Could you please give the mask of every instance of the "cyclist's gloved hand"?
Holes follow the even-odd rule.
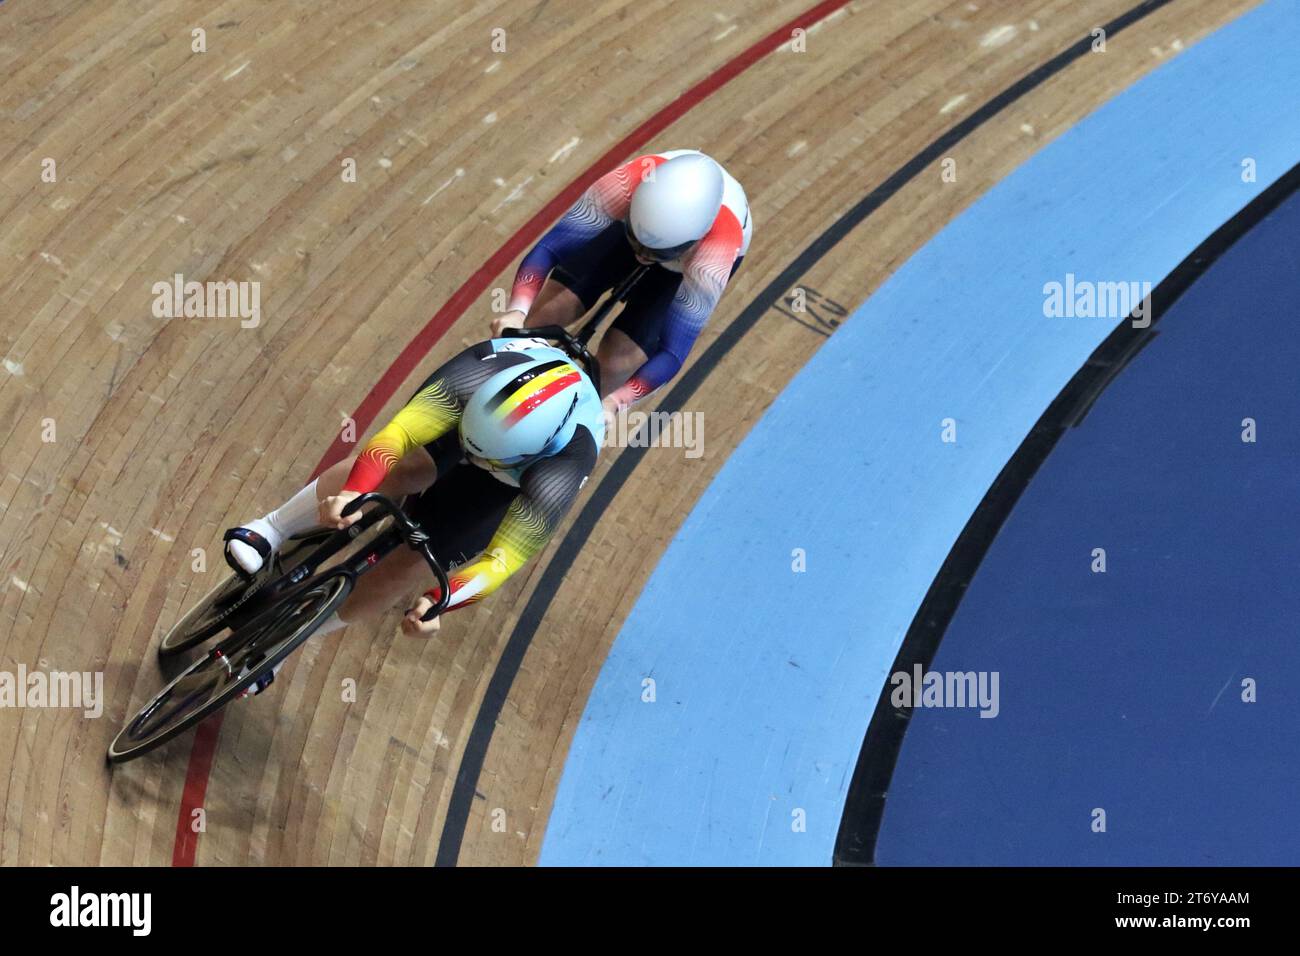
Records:
[[[422,615],[432,607],[434,603],[427,594],[422,594],[412,607],[406,611],[401,623],[403,633],[410,636],[425,635],[433,633],[440,629],[440,617],[427,622],[421,620]]]
[[[524,327],[526,317],[522,311],[512,310],[500,316],[493,318],[490,324],[492,338],[500,337],[504,330]]]
[[[361,510],[344,518],[341,514],[346,505],[359,496],[359,492],[343,490],[337,495],[327,497],[320,502],[318,516],[321,524],[326,527],[338,529],[346,528],[358,521],[362,518]]]

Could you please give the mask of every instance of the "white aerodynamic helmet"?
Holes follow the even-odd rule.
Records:
[[[669,261],[680,256],[709,231],[721,208],[724,189],[722,168],[708,156],[696,153],[677,156],[660,163],[654,171],[653,177],[641,183],[633,194],[628,223],[631,237],[647,257],[660,261]]]

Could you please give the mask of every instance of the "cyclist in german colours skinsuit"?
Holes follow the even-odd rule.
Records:
[[[239,572],[252,575],[290,537],[321,526],[347,527],[361,516],[341,517],[341,510],[358,495],[377,490],[392,497],[420,494],[412,514],[431,535],[439,561],[451,570],[449,609],[467,606],[492,592],[544,546],[593,469],[609,417],[676,376],[700,331],[748,248],[753,229],[744,191],[719,164],[698,151],[680,150],[639,157],[600,178],[522,261],[514,283],[510,312],[493,321],[493,332],[527,325],[570,324],[641,263],[652,267],[635,285],[617,319],[602,338],[598,356],[609,393],[602,401],[588,377],[564,353],[540,339],[494,339],[468,348],[436,370],[402,409],[354,458],[336,464],[271,513],[226,532],[226,560]],[[428,571],[416,553],[400,548],[362,579],[341,609],[316,631],[324,634],[386,610],[427,581]],[[429,633],[439,624],[418,619],[433,603],[427,592],[407,612],[401,625],[407,633]]]

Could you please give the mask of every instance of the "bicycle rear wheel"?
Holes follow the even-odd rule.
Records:
[[[121,763],[149,752],[221,708],[293,652],[346,598],[353,587],[353,578],[342,570],[328,574],[270,608],[228,636],[168,684],[135,715],[111,743],[106,757],[109,763]]]
[[[274,580],[292,569],[300,558],[332,533],[326,528],[289,539],[283,550],[248,582],[233,573],[224,578],[190,609],[162,638],[158,651],[159,657],[165,659],[212,638],[228,627],[231,615],[253,598],[268,581]]]

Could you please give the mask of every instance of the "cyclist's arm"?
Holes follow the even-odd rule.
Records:
[[[521,476],[520,493],[512,503],[485,551],[473,561],[454,570],[449,577],[451,589],[448,610],[477,602],[493,591],[545,546],[555,528],[569,509],[594,466],[598,454],[594,437],[585,426],[579,425],[572,440],[562,451],[533,465]],[[432,590],[426,594],[435,601],[438,594]]]
[[[491,343],[483,342],[467,348],[436,370],[420,389],[389,423],[369,440],[358,456],[343,487],[344,491],[367,493],[376,489],[400,459],[412,449],[430,443],[458,426],[465,403],[478,385],[497,370],[493,365],[480,360],[493,353]]]
[[[538,243],[522,261],[513,284],[509,310],[527,314],[551,270],[566,255],[592,239],[612,223],[627,217],[633,193],[648,169],[652,169],[664,160],[655,154],[635,158],[604,175],[586,191],[564,216]]]
[[[713,311],[729,280],[732,268],[743,241],[742,227],[730,209],[724,207],[715,226],[700,242],[683,263],[683,280],[670,306],[664,324],[659,349],[619,388],[606,399],[620,409],[628,407],[672,379],[680,370],[706,320]]]

